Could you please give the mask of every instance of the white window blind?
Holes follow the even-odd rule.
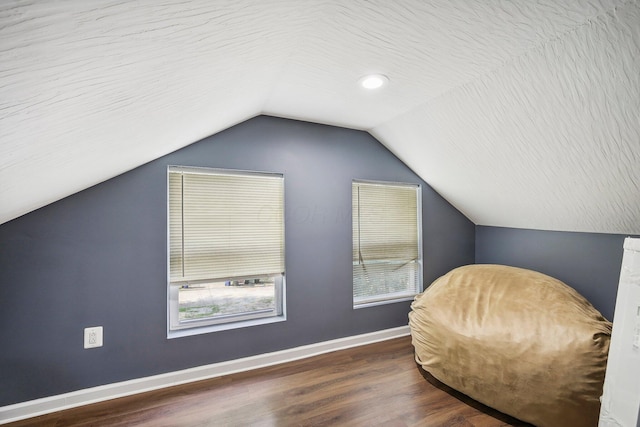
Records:
[[[353,289],[354,305],[411,297],[421,290],[421,271],[419,186],[414,185],[375,183],[354,181],[352,185],[353,267]]]
[[[169,199],[170,281],[175,284],[203,282],[284,274],[284,185],[282,175],[243,172],[235,173],[203,169],[170,167],[169,172]]]

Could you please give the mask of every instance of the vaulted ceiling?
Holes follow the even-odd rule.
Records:
[[[0,224],[262,113],[367,130],[476,224],[552,230],[640,234],[640,0],[260,0],[95,0],[17,0],[0,2]],[[371,72],[383,73],[391,79],[385,88],[368,92],[356,85],[359,77]]]

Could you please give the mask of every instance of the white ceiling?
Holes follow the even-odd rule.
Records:
[[[476,224],[553,230],[640,234],[640,0],[347,0],[221,0],[59,1],[18,0],[0,2],[0,224],[180,148],[261,113],[368,130]],[[368,71],[389,75],[389,86],[369,94],[355,84]]]

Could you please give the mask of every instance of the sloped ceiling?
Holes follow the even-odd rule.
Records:
[[[306,0],[243,0],[37,1],[0,1],[0,224],[119,174],[261,113],[368,130],[476,224],[553,230],[640,234],[640,0],[396,0]],[[391,80],[386,88],[366,93],[356,82],[368,72],[385,73]]]

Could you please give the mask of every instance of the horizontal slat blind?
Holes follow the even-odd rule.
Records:
[[[170,214],[178,211],[177,205],[181,206],[181,215],[171,216],[170,225],[171,270],[170,275],[172,281],[222,280],[232,278],[273,275],[284,273],[284,233],[283,210],[284,189],[282,175],[250,174],[199,173],[170,171]],[[179,179],[182,183],[180,192],[177,185],[171,185],[172,181]],[[181,242],[179,251],[176,242]]]
[[[352,187],[353,191],[353,234],[354,238],[353,253],[353,261],[357,263],[362,257],[362,261],[391,260],[413,260],[418,258],[418,242],[417,207],[416,186],[397,186],[354,182]]]
[[[419,186],[357,182],[353,182],[352,187],[353,262],[354,300],[383,299],[382,295],[403,293],[413,295],[419,287],[420,254],[419,245],[418,200]]]

